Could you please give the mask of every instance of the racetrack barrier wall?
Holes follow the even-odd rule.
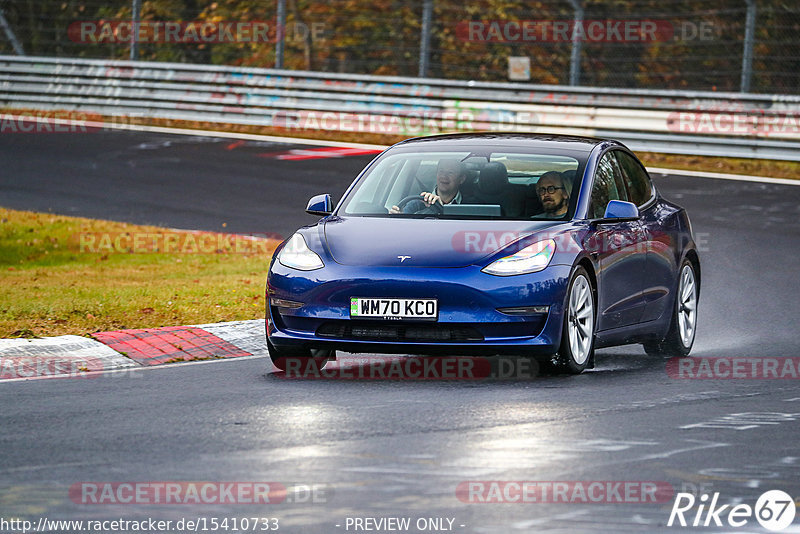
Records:
[[[315,130],[395,134],[413,136],[455,131],[507,131],[583,135],[618,139],[634,150],[668,153],[800,161],[800,96],[556,86],[394,77],[187,64],[34,57],[0,56],[0,104],[7,109],[74,110],[114,117],[138,117],[274,127],[287,130],[297,129],[312,137]]]

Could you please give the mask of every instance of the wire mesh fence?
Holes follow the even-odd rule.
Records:
[[[712,5],[694,0],[478,0],[470,2],[451,0],[173,0],[0,0],[0,53],[46,56],[129,59],[132,47],[141,60],[256,66],[344,73],[419,76],[464,80],[499,81],[520,80],[529,83],[660,89],[681,89],[793,94],[800,92],[800,3],[777,0],[720,0]],[[139,11],[140,26],[130,25],[135,10]]]

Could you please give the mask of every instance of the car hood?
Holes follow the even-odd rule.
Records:
[[[345,265],[404,266],[409,267],[458,267],[470,265],[496,252],[508,244],[533,233],[547,229],[561,223],[550,221],[484,221],[432,219],[415,219],[384,217],[333,217],[324,222],[324,235],[329,250],[335,262]]]

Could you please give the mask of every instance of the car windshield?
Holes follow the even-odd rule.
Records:
[[[574,211],[573,191],[577,192],[581,173],[581,163],[573,157],[559,154],[483,149],[478,153],[470,150],[456,151],[419,152],[402,151],[385,153],[365,174],[342,202],[338,215],[418,218],[427,217],[462,219],[531,219],[560,220],[569,219]]]

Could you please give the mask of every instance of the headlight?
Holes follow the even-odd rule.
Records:
[[[482,271],[492,275],[505,276],[523,274],[537,272],[542,270],[548,265],[552,258],[556,249],[556,242],[552,239],[549,239],[537,242],[521,250],[515,254],[499,259],[487,266]]]
[[[299,233],[295,233],[283,248],[279,254],[277,259],[283,265],[287,267],[299,270],[308,271],[322,268],[324,264],[320,257],[308,247],[303,236]]]

